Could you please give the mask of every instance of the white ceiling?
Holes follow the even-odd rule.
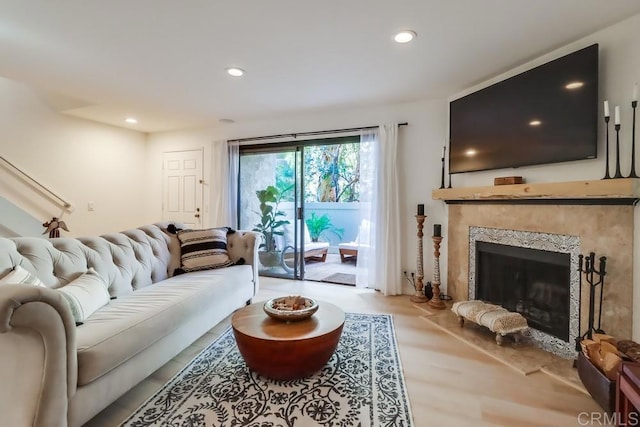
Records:
[[[96,121],[151,132],[205,125],[225,118],[240,122],[284,116],[288,114],[446,97],[604,27],[640,12],[640,0],[278,0],[101,0],[0,0],[0,76],[23,82],[40,90],[58,111]],[[408,28],[418,32],[417,40],[402,46],[391,41],[395,31]],[[248,72],[241,80],[225,75],[224,68],[237,65]],[[126,116],[136,116],[140,123],[130,126],[123,121]]]

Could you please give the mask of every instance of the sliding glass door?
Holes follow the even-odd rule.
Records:
[[[300,254],[304,252],[303,225],[302,168],[303,148],[298,146],[280,147],[253,148],[249,147],[241,148],[240,159],[239,204],[239,228],[257,231],[261,234],[262,241],[259,252],[260,275],[297,279],[302,280],[304,272],[304,259]]]
[[[330,139],[245,146],[240,146],[239,217],[239,228],[259,231],[262,242],[259,253],[261,275],[280,277],[323,281],[349,268],[355,269],[356,254],[353,249],[343,254],[343,243],[352,248],[356,241],[360,225],[359,196],[359,137],[344,137]]]

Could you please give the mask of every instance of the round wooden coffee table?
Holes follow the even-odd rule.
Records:
[[[311,318],[301,321],[289,323],[269,318],[263,310],[264,301],[240,309],[233,316],[231,322],[238,348],[248,367],[263,376],[272,379],[287,380],[307,377],[320,370],[330,358],[336,349],[345,322],[345,314],[338,306],[325,302],[319,302],[319,309]]]

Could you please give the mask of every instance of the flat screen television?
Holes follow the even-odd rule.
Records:
[[[450,146],[449,171],[455,173],[518,167],[595,158],[597,154],[598,88],[598,45],[594,44],[450,102]]]

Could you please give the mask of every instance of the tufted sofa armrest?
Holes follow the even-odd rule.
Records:
[[[68,401],[76,393],[77,379],[76,328],[71,312],[67,304],[58,292],[47,288],[22,285],[0,285],[0,377],[4,386],[0,387],[0,413],[2,417],[0,424],[10,426],[66,426]]]
[[[230,258],[235,262],[242,258],[244,259],[246,264],[251,265],[253,269],[254,295],[258,292],[259,287],[258,270],[259,264],[258,253],[258,249],[260,242],[260,237],[259,233],[251,231],[237,230],[236,232],[228,235],[227,238],[227,245]]]

